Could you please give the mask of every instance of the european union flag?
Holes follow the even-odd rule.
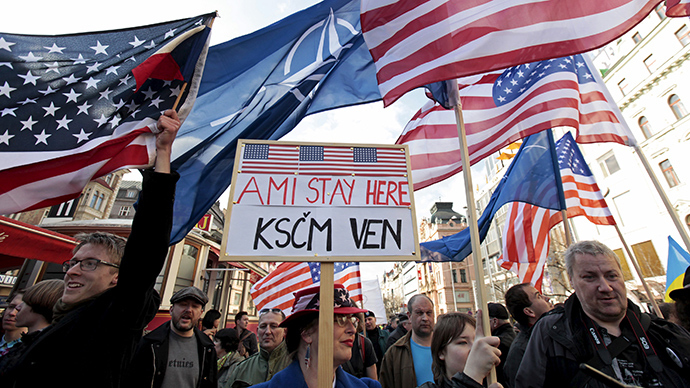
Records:
[[[375,101],[381,98],[377,86],[373,61],[364,42],[360,27],[360,0],[328,0],[299,12],[256,32],[213,47],[209,51],[200,89],[194,108],[180,130],[173,152],[173,167],[182,175],[177,185],[172,242],[180,241],[220,196],[230,184],[235,156],[237,139],[261,139],[276,140],[292,130],[306,115],[339,107]]]
[[[546,130],[526,138],[501,181],[496,188],[487,206],[478,221],[480,240],[483,241],[487,234],[496,211],[509,202],[520,201],[544,208],[556,210],[561,210],[558,192],[558,187],[550,150],[552,146]],[[423,261],[463,261],[472,251],[470,241],[470,230],[467,228],[456,234],[437,240],[421,243],[420,248]]]

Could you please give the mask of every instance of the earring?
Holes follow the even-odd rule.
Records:
[[[307,368],[311,367],[310,366],[310,344],[308,344],[307,347],[306,353],[304,361]]]

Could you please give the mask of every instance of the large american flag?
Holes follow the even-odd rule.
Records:
[[[193,104],[203,65],[209,34],[208,22],[216,15],[211,14],[143,27],[96,33],[52,36],[34,36],[0,33],[0,213],[4,214],[45,207],[76,198],[91,179],[124,168],[137,168],[151,165],[155,157],[155,123],[162,112],[173,107],[175,101],[182,92],[180,114],[183,119]],[[185,81],[189,86],[182,91]]]
[[[405,177],[407,173],[406,156],[403,148],[349,147],[306,145],[257,144],[245,144],[240,161],[239,170],[244,173],[283,174],[334,175],[379,176],[381,175]]]
[[[501,266],[518,274],[520,282],[530,282],[540,291],[542,282],[544,265],[547,259],[550,241],[549,231],[562,220],[560,211],[547,209],[522,202],[512,202],[507,205],[507,218],[503,233],[503,255],[497,260]],[[600,225],[615,225],[616,223],[594,178],[571,134],[567,132],[556,144],[558,161],[567,209],[568,218],[583,215],[592,222]]]
[[[516,140],[555,126],[567,126],[577,129],[577,141],[581,143],[610,142],[631,145],[635,140],[597,72],[589,60],[578,54],[566,57],[517,66],[506,70],[458,79],[471,165],[474,164]],[[413,183],[416,190],[420,189],[443,180],[461,171],[462,166],[454,111],[445,110],[440,104],[430,101],[418,111],[407,125],[396,143],[409,145]]]
[[[250,292],[255,305],[258,310],[266,308],[280,308],[288,316],[291,312],[294,299],[293,294],[299,290],[320,284],[321,268],[318,262],[287,262],[281,264],[272,272],[251,287]],[[343,285],[347,289],[352,300],[360,303],[363,299],[359,262],[345,262],[343,263],[334,263],[334,283]]]
[[[557,0],[476,0],[472,1],[450,0],[400,1],[390,0],[361,0],[361,22],[364,38],[376,65],[378,83],[385,105],[389,105],[407,91],[431,83],[537,61],[585,52],[602,46],[624,34],[653,10],[660,0],[583,0],[565,3]]]

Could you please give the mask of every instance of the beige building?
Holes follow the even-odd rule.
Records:
[[[475,298],[473,290],[474,267],[470,256],[461,262],[450,262],[417,264],[419,287],[419,292],[430,297],[434,303],[437,315],[455,311],[463,312],[474,311],[474,302]],[[436,202],[430,210],[432,216],[423,219],[419,226],[420,242],[436,240],[459,232],[467,227],[467,218],[453,210],[451,202]]]

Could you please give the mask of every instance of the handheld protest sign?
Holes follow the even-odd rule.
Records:
[[[420,257],[407,145],[358,145],[305,143],[250,140],[239,140],[236,155],[221,257],[225,261],[316,261],[323,262],[346,261],[419,261]]]

